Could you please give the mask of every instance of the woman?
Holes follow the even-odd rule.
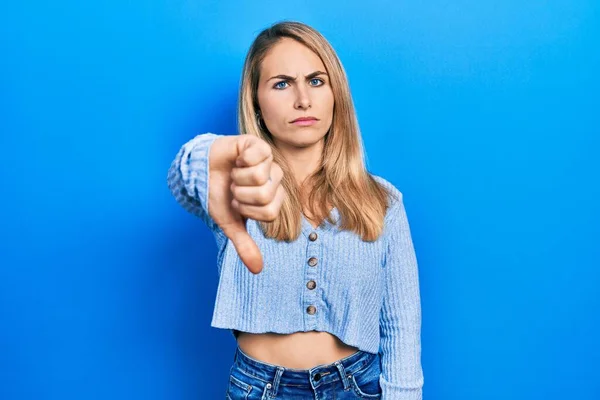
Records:
[[[241,84],[238,114],[239,135],[200,134],[183,145],[172,162],[168,177],[169,189],[184,208],[202,219],[212,231],[217,241],[219,282],[211,326],[231,329],[238,342],[226,392],[229,399],[421,399],[423,382],[420,339],[421,315],[417,264],[401,192],[385,179],[369,173],[364,165],[361,139],[345,72],[334,50],[322,35],[305,24],[287,21],[276,24],[258,34],[246,57]]]

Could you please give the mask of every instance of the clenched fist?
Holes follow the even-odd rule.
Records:
[[[260,221],[273,221],[278,215],[285,196],[285,192],[281,183],[284,171],[274,162],[270,145],[260,137],[249,135],[236,135],[217,138],[211,147],[209,157],[209,189],[208,207],[211,217],[231,241],[244,264],[253,274],[258,274],[263,268],[262,256],[257,245],[246,230],[246,219],[249,218]]]

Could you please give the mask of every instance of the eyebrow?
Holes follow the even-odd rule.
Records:
[[[281,74],[272,77],[267,80],[267,83],[269,80],[276,79],[284,79],[294,81],[296,81],[296,78],[286,75]],[[317,76],[322,75],[329,75],[325,72],[321,71],[316,71],[312,73],[309,73],[311,74],[305,76],[306,79],[311,79]]]

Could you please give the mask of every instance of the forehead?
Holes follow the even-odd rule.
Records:
[[[261,64],[261,78],[268,78],[274,75],[283,74],[294,76],[299,74],[306,75],[317,70],[325,71],[325,67],[319,56],[307,47],[293,39],[289,38],[281,38],[267,53]]]

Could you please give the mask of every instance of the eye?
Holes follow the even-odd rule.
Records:
[[[287,84],[287,81],[281,81],[277,83],[273,86],[276,89],[283,89],[286,87],[280,85],[283,84]]]
[[[313,81],[321,82],[321,84],[316,84],[312,86],[320,86],[325,83],[324,82],[322,79],[318,78],[314,78],[309,82],[315,82]]]

